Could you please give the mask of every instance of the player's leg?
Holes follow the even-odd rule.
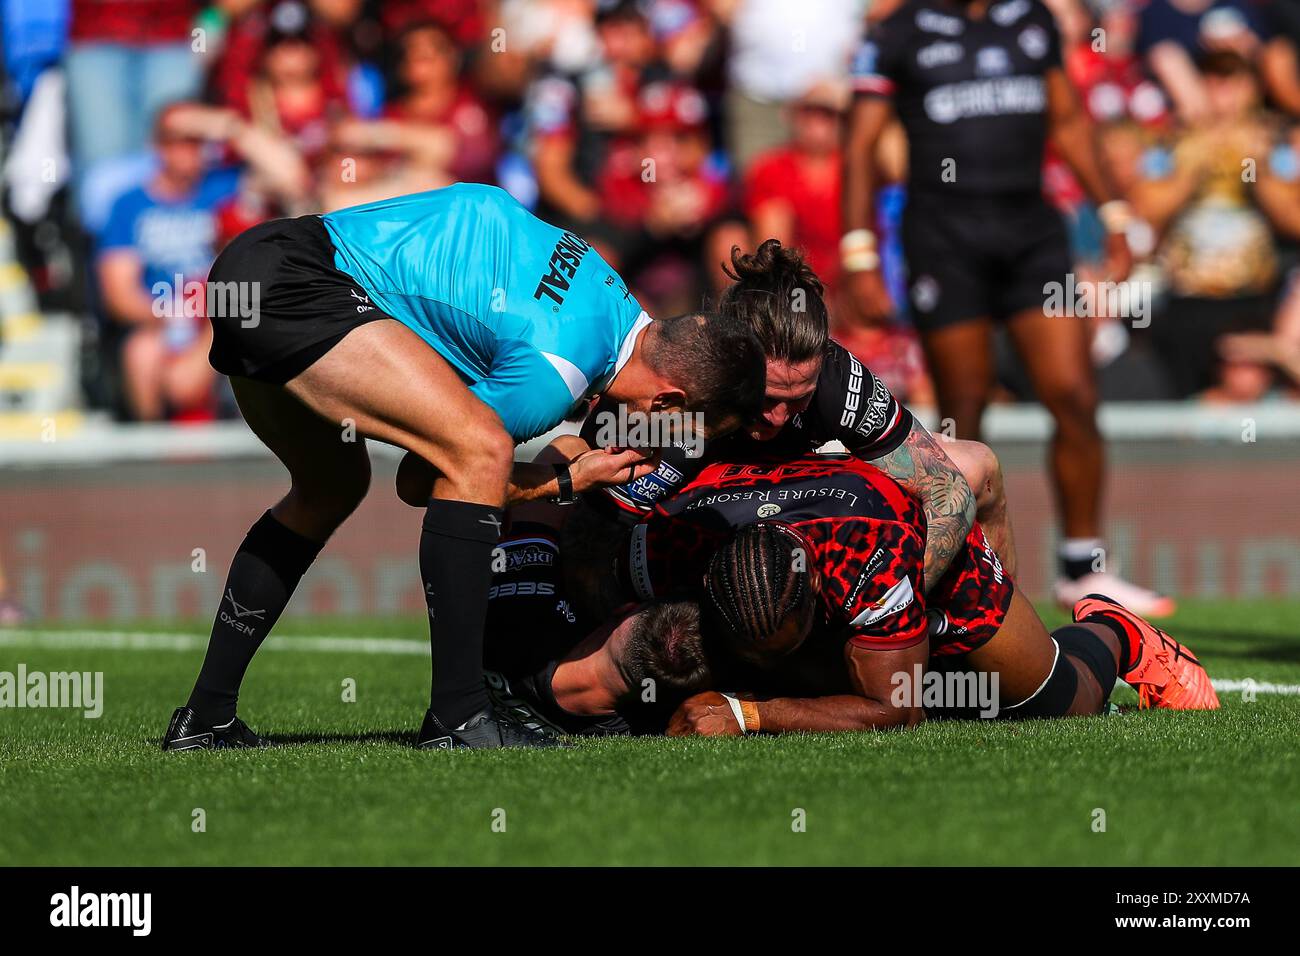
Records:
[[[247,745],[259,742],[236,721],[237,694],[250,661],[283,612],[299,582],[330,535],[358,505],[369,487],[370,467],[363,440],[349,440],[343,431],[311,411],[282,387],[234,376],[231,389],[250,428],[290,471],[291,490],[251,527],[231,562],[202,667],[185,709],[174,716],[163,745],[168,749],[187,749],[200,746]]]
[[[414,451],[438,472],[427,504],[420,547],[420,564],[430,619],[433,671],[427,728],[442,729],[431,737],[422,732],[421,741],[437,745],[501,745],[482,678],[483,621],[487,606],[493,549],[499,540],[507,485],[513,462],[514,443],[495,412],[472,393],[448,363],[415,334],[395,320],[380,319],[354,329],[312,365],[287,383],[286,388],[329,422],[353,421],[359,433]],[[520,738],[513,743],[538,742]]]
[[[1037,396],[1053,418],[1055,426],[1049,453],[1049,465],[1065,539],[1096,540],[1100,535],[1100,503],[1104,466],[1104,444],[1096,421],[1097,393],[1089,351],[1089,333],[1083,318],[1046,316],[1039,308],[1023,310],[1010,320],[1008,330]]]
[[[1094,622],[1081,622],[1049,632],[1023,594],[1015,591],[1002,626],[990,640],[966,654],[967,663],[977,671],[997,674],[1001,717],[1039,718],[1101,713],[1108,699],[1121,664],[1121,643],[1112,629]]]
[[[934,381],[940,419],[938,433],[947,437],[979,441],[982,416],[991,394],[995,379],[992,351],[992,327],[988,318],[973,318],[931,329],[922,329],[921,339],[928,367]]]
[[[1007,574],[1016,578],[1017,558],[1006,498],[1003,474],[1000,462],[991,448],[981,442],[956,439],[943,442],[944,451],[962,473],[975,495],[977,507],[976,518],[999,557]]]

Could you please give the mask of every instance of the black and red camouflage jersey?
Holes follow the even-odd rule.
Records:
[[[950,654],[969,652],[993,636],[1003,621],[1014,588],[978,524],[928,599],[924,593],[925,520],[920,503],[876,467],[847,455],[810,455],[786,461],[749,464],[718,462],[707,467],[677,495],[660,503],[632,532],[620,572],[633,592],[642,600],[678,592],[699,595],[709,557],[740,527],[761,520],[781,521],[796,529],[809,543],[808,564],[822,572],[823,627],[866,649],[897,649],[913,645],[933,634],[931,653]]]
[[[755,464],[720,462],[708,466],[677,495],[660,503],[632,532],[624,572],[636,595],[644,600],[678,591],[699,594],[709,557],[738,528],[758,520],[778,520],[797,530],[809,544],[808,564],[823,573],[821,599],[825,624],[850,634],[853,642],[882,650],[906,647],[924,640],[928,631],[922,575],[925,546],[925,520],[919,503],[879,470],[849,455],[811,455],[782,462]]]
[[[887,386],[840,344],[831,341],[809,407],[791,419],[774,439],[760,443],[739,432],[705,443],[702,454],[692,459],[681,446],[662,449],[661,461],[654,472],[626,484],[598,489],[584,496],[589,503],[628,524],[637,521],[657,504],[689,484],[712,462],[801,457],[830,441],[840,441],[850,453],[864,460],[877,459],[895,450],[906,438],[912,427],[912,415],[893,395]],[[584,426],[583,436],[594,448],[596,434],[594,414]]]

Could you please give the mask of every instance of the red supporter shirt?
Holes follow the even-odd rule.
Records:
[[[456,137],[456,147],[449,171],[456,181],[490,183],[494,182],[496,160],[498,153],[497,127],[493,118],[484,104],[471,89],[462,85],[446,110],[436,115],[411,112],[401,101],[392,103],[385,107],[384,116],[395,120],[426,123],[448,127]]]
[[[189,41],[191,25],[201,6],[192,0],[73,0],[70,39],[74,43],[102,42],[133,45],[163,44]]]
[[[806,251],[811,266],[827,287],[833,287],[838,277],[839,261],[841,177],[839,162],[830,163],[828,176],[809,176],[807,163],[791,148],[781,147],[757,156],[747,175],[745,187],[745,212],[752,217],[759,206],[772,200],[787,203],[794,215],[795,232],[792,244]]]

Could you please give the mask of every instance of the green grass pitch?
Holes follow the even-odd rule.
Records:
[[[394,652],[322,651],[312,635],[423,640],[422,620],[286,620],[254,663],[241,697],[241,714],[256,730],[283,743],[268,751],[163,755],[156,745],[172,708],[183,702],[201,658],[201,640],[178,649],[87,647],[85,634],[57,639],[57,629],[0,633],[0,670],[103,671],[104,713],[98,720],[60,709],[0,709],[0,865],[426,864],[968,864],[1268,865],[1300,863],[1300,695],[1222,691],[1223,710],[1213,713],[1150,712],[1027,723],[929,724],[909,732],[706,740],[618,739],[587,742],[562,752],[418,752],[410,745],[427,689],[428,656]],[[1192,646],[1215,677],[1300,685],[1300,607],[1282,602],[1188,602],[1166,628]],[[125,624],[99,629],[203,633],[199,626],[139,628]],[[343,700],[347,678],[355,680],[356,702]],[[206,827],[195,833],[196,810]]]

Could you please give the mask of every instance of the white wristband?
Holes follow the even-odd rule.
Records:
[[[849,231],[840,240],[840,249],[841,265],[846,272],[872,271],[879,266],[879,257],[876,251],[876,236],[870,229],[861,228]]]
[[[1098,207],[1097,214],[1107,232],[1112,234],[1125,233],[1129,226],[1136,218],[1134,211],[1128,202],[1121,199],[1109,201]]]
[[[739,700],[735,695],[725,692],[721,692],[722,696],[726,699],[741,730],[742,734],[748,734],[744,714]]]

